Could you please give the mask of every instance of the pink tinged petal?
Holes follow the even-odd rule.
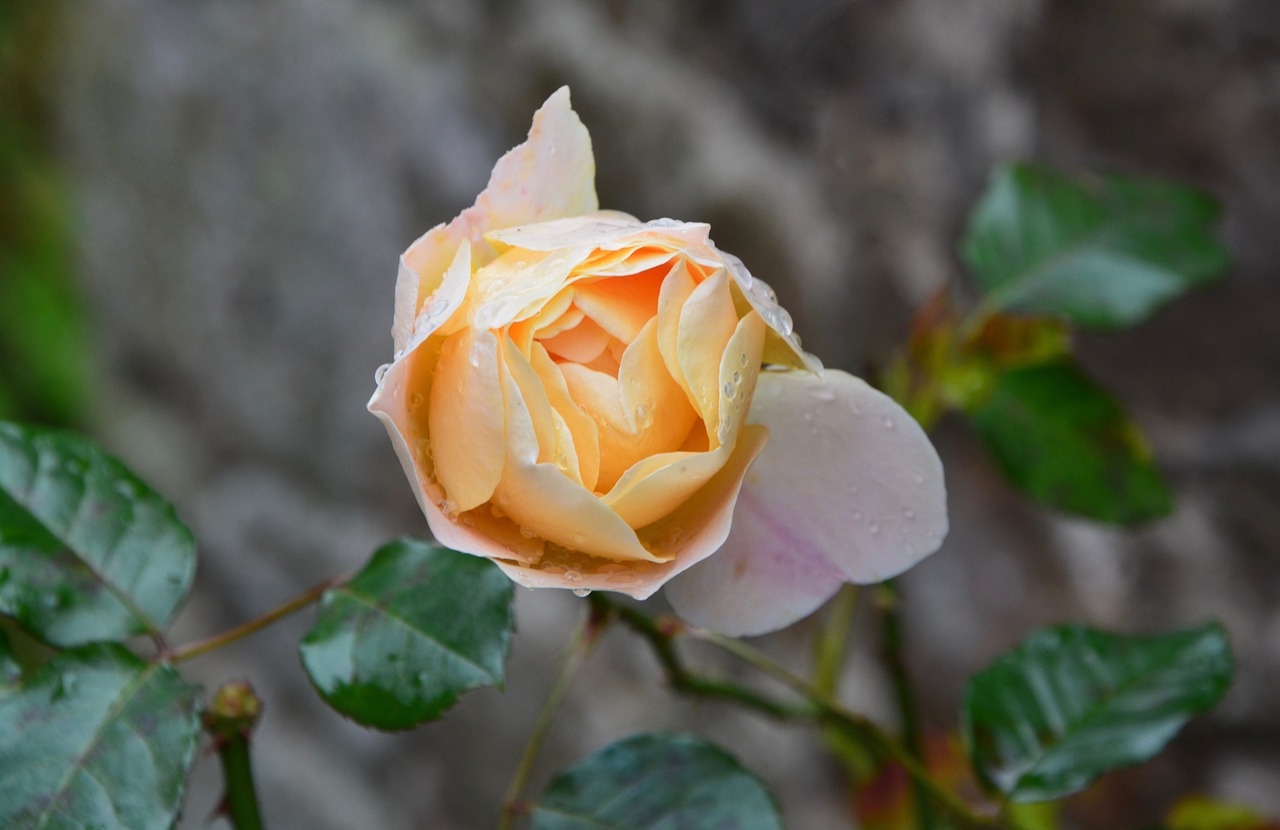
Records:
[[[770,429],[770,443],[746,479],[741,504],[742,515],[707,576],[691,573],[669,588],[673,604],[690,622],[732,634],[757,634],[783,627],[808,614],[843,581],[872,583],[897,575],[937,549],[948,527],[943,469],[935,450],[920,426],[896,403],[857,378],[831,369],[820,376],[801,371],[762,372],[749,417]],[[760,603],[774,579],[776,602]]]
[[[443,274],[464,239],[476,246],[476,265],[484,265],[496,255],[491,245],[482,238],[492,230],[592,212],[599,206],[594,187],[594,165],[589,134],[571,107],[568,87],[561,87],[535,114],[527,141],[505,154],[496,164],[488,184],[472,206],[446,225],[435,226],[405,251],[397,284],[393,336],[397,352],[406,346],[411,335],[412,324],[427,297],[439,288]]]
[[[437,479],[458,511],[467,511],[487,501],[492,495],[502,474],[505,450],[502,386],[499,377],[498,340],[491,332],[465,329],[447,338],[442,347],[431,392],[428,415],[429,435]]]
[[[633,530],[580,484],[568,478],[553,464],[538,463],[539,449],[534,424],[527,405],[510,371],[503,365],[501,370],[507,419],[507,459],[497,491],[496,501],[512,520],[530,534],[561,546],[597,557],[623,562],[660,560],[641,545]]]
[[[598,251],[584,262],[580,268],[584,273],[600,277],[615,277],[636,275],[648,271],[656,271],[661,269],[661,273],[666,273],[673,258],[678,255],[676,251],[656,246],[647,246],[639,248],[628,248],[616,251]]]
[[[666,595],[676,613],[689,623],[733,636],[750,636],[780,629],[811,614],[830,598],[844,582],[843,574],[824,557],[805,554],[805,545],[788,546],[790,527],[771,514],[760,510],[761,506],[748,490],[740,495],[728,542],[720,551],[678,577],[666,586]],[[781,547],[766,549],[740,544],[743,538],[761,537]]]
[[[706,423],[709,434],[716,434],[722,393],[719,372],[720,362],[729,341],[737,327],[738,317],[732,301],[727,273],[721,270],[698,285],[686,301],[680,313],[676,350],[680,368],[688,386],[691,403]]]
[[[767,429],[749,424],[744,428],[738,444],[722,469],[683,505],[666,518],[639,531],[646,546],[662,555],[663,561],[601,564],[583,557],[556,557],[552,551],[537,566],[499,560],[497,564],[512,580],[529,587],[550,587],[616,591],[643,600],[651,596],[673,577],[714,552],[723,542],[728,532],[734,505],[745,472],[767,440]]]

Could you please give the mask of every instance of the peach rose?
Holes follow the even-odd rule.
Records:
[[[668,597],[679,614],[694,623],[732,634],[755,634],[785,626],[818,608],[844,581],[871,582],[894,576],[937,548],[947,528],[942,468],[922,429],[894,402],[849,374],[828,370],[804,350],[769,287],[710,241],[708,225],[662,219],[650,222],[598,209],[590,139],[562,87],[535,115],[528,141],[503,156],[475,205],[417,240],[401,257],[393,329],[395,362],[381,369],[369,409],[383,421],[436,539],[448,547],[491,559],[514,580],[526,586],[619,591],[644,600],[669,581]]]

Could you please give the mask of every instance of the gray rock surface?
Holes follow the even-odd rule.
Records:
[[[1133,407],[1179,492],[1177,514],[1129,535],[1046,514],[1008,492],[963,427],[947,423],[938,435],[953,494],[953,531],[944,551],[907,577],[910,655],[933,728],[952,726],[965,677],[1038,623],[1074,618],[1128,630],[1156,630],[1218,616],[1231,630],[1243,672],[1224,707],[1192,728],[1146,776],[1120,776],[1124,808],[1097,827],[1151,822],[1174,794],[1200,788],[1280,812],[1280,720],[1273,703],[1280,680],[1280,334],[1273,311],[1280,302],[1280,15],[1273,0],[899,0],[895,3],[745,0],[400,0],[106,0],[68,4],[58,87],[60,153],[75,182],[83,279],[95,320],[96,433],[175,500],[203,543],[199,590],[180,623],[180,641],[252,616],[335,572],[354,568],[384,539],[426,532],[380,425],[363,411],[375,367],[386,360],[396,255],[422,231],[469,204],[498,155],[521,138],[534,108],[564,82],[595,139],[602,204],[638,215],[710,220],[716,240],[775,286],[809,346],[830,364],[856,370],[900,341],[912,306],[956,273],[952,242],[992,163],[1012,157],[1184,178],[1223,197],[1237,272],[1129,333],[1082,337],[1086,365]],[[506,691],[469,694],[445,720],[404,736],[367,733],[326,710],[309,688],[293,651],[307,620],[294,620],[191,666],[203,682],[248,675],[268,706],[255,751],[272,829],[489,827],[580,603],[566,594],[520,592],[518,636]],[[547,771],[635,729],[694,728],[729,745],[778,788],[791,828],[846,827],[838,779],[809,734],[667,695],[651,658],[615,631],[578,682],[544,758]],[[884,684],[864,636],[846,675],[846,696],[859,710],[890,718]],[[218,797],[218,779],[205,759],[183,825],[202,828]],[[761,642],[803,666],[809,630],[805,623]]]

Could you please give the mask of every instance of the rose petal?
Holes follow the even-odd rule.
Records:
[[[534,343],[531,350],[530,361],[552,406],[563,420],[570,433],[579,465],[579,480],[586,490],[594,490],[599,476],[600,456],[598,429],[595,420],[578,406],[571,397],[563,375],[558,367],[540,344]]]
[[[490,499],[502,475],[505,451],[502,387],[499,378],[498,341],[491,332],[465,329],[447,338],[442,347],[428,404],[429,435],[435,467],[435,476],[458,511],[471,510]]]
[[[368,405],[369,410],[382,421],[435,539],[446,547],[483,557],[533,560],[541,553],[542,543],[536,540],[523,539],[513,524],[494,533],[488,523],[473,521],[470,526],[453,521],[446,517],[436,502],[444,499],[439,487],[429,482],[430,458],[425,450],[426,442],[417,434],[420,430],[416,413],[406,400],[406,389],[428,390],[436,354],[421,348],[391,366]],[[440,495],[433,497],[432,490]]]
[[[610,278],[588,283],[577,283],[575,290],[574,304],[611,335],[626,343],[631,343],[646,323],[656,315],[660,289],[664,274],[650,271],[640,275]]]
[[[537,537],[573,550],[582,551],[600,558],[621,561],[662,561],[642,546],[633,530],[580,484],[568,478],[553,464],[538,463],[539,449],[534,424],[519,387],[504,363],[501,370],[506,412],[506,462],[496,494],[497,504],[515,523]]]
[[[681,615],[693,623],[736,635],[763,633],[788,625],[813,610],[844,581],[871,583],[895,576],[937,549],[948,527],[942,466],[934,448],[918,424],[893,400],[846,373],[829,370],[822,377],[799,371],[761,373],[749,420],[769,426],[770,443],[746,478],[739,516],[725,545],[705,574],[691,572],[670,585],[668,596]]]
[[[589,134],[571,107],[568,88],[564,86],[547,99],[534,117],[527,141],[505,154],[494,167],[488,185],[472,206],[446,225],[435,226],[406,250],[396,287],[393,335],[396,351],[404,349],[411,337],[413,324],[427,297],[439,288],[445,270],[463,240],[471,240],[477,265],[486,264],[496,253],[483,236],[491,230],[596,211],[598,203],[594,187],[594,165]]]
[[[720,270],[698,285],[686,300],[680,313],[676,352],[680,367],[689,389],[692,404],[707,425],[709,435],[717,432],[721,397],[720,363],[726,347],[738,324],[738,317],[732,301],[726,271]]]
[[[618,591],[642,600],[648,598],[670,579],[714,552],[725,539],[742,478],[767,439],[767,429],[747,424],[727,464],[680,508],[665,519],[641,531],[646,545],[663,555],[663,562],[637,562],[600,564],[581,557],[557,557],[553,551],[535,566],[500,560],[496,563],[511,579],[524,586]]]

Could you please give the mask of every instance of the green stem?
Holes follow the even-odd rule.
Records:
[[[815,651],[815,666],[813,674],[813,686],[820,691],[833,697],[837,696],[840,677],[844,664],[850,634],[859,596],[858,586],[846,584],[840,590],[830,604],[826,620],[817,640]]]
[[[175,663],[191,659],[221,648],[250,635],[297,611],[318,600],[325,592],[346,582],[349,577],[342,576],[333,578],[314,587],[261,616],[221,633],[186,645],[161,650],[157,656],[157,660]]]
[[[675,637],[679,632],[679,624],[669,625],[633,608],[597,593],[592,595],[593,602],[600,613],[614,617],[645,639],[653,650],[673,690],[693,696],[726,700],[751,708],[778,720],[799,719],[812,719],[818,712],[812,707],[791,705],[771,699],[747,687],[693,673],[683,664],[675,644]]]
[[[933,780],[924,764],[900,743],[885,733],[869,719],[845,709],[833,699],[775,662],[762,652],[738,640],[710,631],[691,629],[689,635],[715,644],[796,691],[819,709],[821,720],[845,730],[851,737],[864,743],[878,754],[901,765],[916,784],[935,802],[944,808],[967,827],[983,827],[1000,826],[997,818],[977,814],[963,801]]]
[[[246,681],[232,681],[219,688],[203,718],[205,729],[211,736],[222,765],[226,789],[222,809],[236,830],[264,830],[253,779],[250,753],[250,735],[261,713],[261,702]]]
[[[905,662],[902,641],[901,618],[899,612],[900,596],[896,583],[890,580],[877,588],[875,605],[881,618],[883,659],[888,669],[901,724],[903,741],[908,751],[921,762],[925,761],[923,734],[920,725],[914,692]],[[931,830],[938,826],[928,795],[917,781],[912,782],[920,830]]]
[[[504,798],[502,811],[497,830],[509,830],[515,818],[528,808],[520,799],[555,714],[578,669],[589,654],[605,622],[594,612],[594,605],[592,610],[575,631],[570,642],[567,655],[539,714]]]
[[[243,733],[221,740],[218,750],[224,773],[226,788],[224,809],[235,830],[264,830],[253,780],[248,738]]]
[[[793,674],[761,652],[738,640],[705,630],[689,629],[675,619],[655,619],[640,611],[598,594],[593,594],[593,603],[600,613],[617,619],[639,634],[652,646],[674,689],[689,694],[716,697],[753,708],[783,720],[808,720],[836,728],[880,757],[897,762],[928,794],[965,828],[1002,827],[998,818],[978,814],[954,794],[934,781],[925,766],[897,741],[885,733],[869,719],[846,710],[828,694]],[[701,677],[684,667],[673,642],[681,633],[715,644],[801,695],[807,701],[805,706],[784,703],[749,689]]]

